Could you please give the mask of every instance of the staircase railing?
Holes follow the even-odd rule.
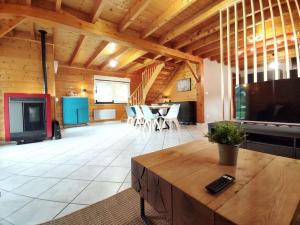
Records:
[[[165,65],[164,63],[155,63],[146,67],[144,71],[142,73],[142,81],[134,91],[130,97],[129,101],[131,105],[137,105],[144,104],[145,102],[146,97],[150,89],[158,75],[162,69]]]

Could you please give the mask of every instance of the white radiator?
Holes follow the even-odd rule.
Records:
[[[116,110],[114,109],[102,109],[100,110],[94,110],[94,120],[111,120],[116,119]]]

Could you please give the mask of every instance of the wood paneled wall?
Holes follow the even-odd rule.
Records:
[[[163,95],[169,97],[167,98],[173,102],[182,101],[196,101],[197,99],[197,94],[196,81],[194,77],[189,69],[186,65],[183,65],[171,81],[167,87],[163,92]],[[191,91],[182,92],[178,92],[176,89],[177,82],[178,80],[187,79],[187,78],[191,78]]]
[[[123,120],[126,118],[125,105],[123,104],[104,104],[98,105],[94,104],[94,80],[93,82],[94,75],[102,75],[94,72],[90,70],[78,69],[67,67],[59,67],[58,72],[55,79],[56,89],[56,97],[58,101],[56,103],[56,118],[62,125],[62,106],[61,97],[66,96],[71,92],[75,93],[81,96],[87,96],[89,99],[89,116],[90,122],[94,122],[94,109],[116,109],[116,120]],[[86,89],[86,93],[82,92],[82,89]]]
[[[43,80],[41,60],[41,48],[39,43],[34,42],[17,40],[15,39],[1,38],[0,41],[0,140],[4,138],[4,133],[3,94],[7,92],[22,93],[43,93]],[[53,65],[54,58],[53,49],[53,45],[47,45],[47,63],[48,85],[48,90],[50,95],[54,96],[55,92],[54,72]]]

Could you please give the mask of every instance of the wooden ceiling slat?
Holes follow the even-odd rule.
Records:
[[[152,1],[150,0],[136,0],[135,4],[131,7],[127,13],[121,21],[119,25],[118,31],[122,32],[127,29],[130,25],[145,9],[149,4]]]
[[[61,10],[62,0],[56,0],[55,3],[55,7],[56,11],[60,11]]]
[[[79,39],[78,40],[75,48],[70,59],[69,64],[70,65],[72,65],[76,59],[79,53],[83,43],[86,37],[85,35],[80,35]]]
[[[95,60],[102,52],[109,43],[110,42],[102,41],[92,55],[85,64],[85,67],[88,68],[90,67]]]
[[[35,7],[30,7],[21,5],[11,4],[0,4],[0,15],[16,15],[28,17],[47,24],[47,25],[88,35],[101,37],[104,40],[121,44],[121,45],[138,49],[155,54],[160,54],[177,59],[188,60],[192,62],[198,63],[202,60],[197,56],[167,47],[160,44],[154,41],[145,40],[140,38],[135,34],[131,33],[132,34],[124,33],[119,33],[115,24],[110,23],[99,20],[94,24],[84,21],[74,16],[67,13],[62,13]]]
[[[192,17],[186,21],[180,24],[170,31],[161,37],[159,42],[162,44],[166,43],[166,42],[170,41],[180,35],[203,22],[209,18],[215,15],[219,12],[219,10],[227,7],[232,5],[236,2],[238,2],[238,0],[224,0],[220,1],[216,4],[212,6],[209,6],[203,10],[202,10]]]
[[[152,34],[154,32],[168,22],[186,9],[194,3],[197,1],[195,0],[190,0],[186,1],[180,0],[175,0],[177,1],[173,2],[169,9],[166,11],[149,25],[142,33],[142,37],[145,38]]]
[[[103,5],[103,0],[97,0],[93,1],[95,2],[94,4],[92,16],[92,23],[95,23],[99,17],[100,16]]]
[[[0,29],[0,38],[2,37],[11,31],[21,23],[25,20],[25,17],[18,17],[16,18],[12,20],[11,20],[3,26]]]

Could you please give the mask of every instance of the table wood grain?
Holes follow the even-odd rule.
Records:
[[[248,150],[240,149],[237,166],[226,166],[218,164],[218,152],[216,144],[200,141],[189,143],[160,151],[132,158],[132,187],[154,208],[165,215],[172,225],[230,225],[234,224],[257,225],[300,225],[300,160],[280,157]],[[223,192],[216,195],[211,195],[206,191],[205,186],[226,173],[235,177],[235,183]]]

